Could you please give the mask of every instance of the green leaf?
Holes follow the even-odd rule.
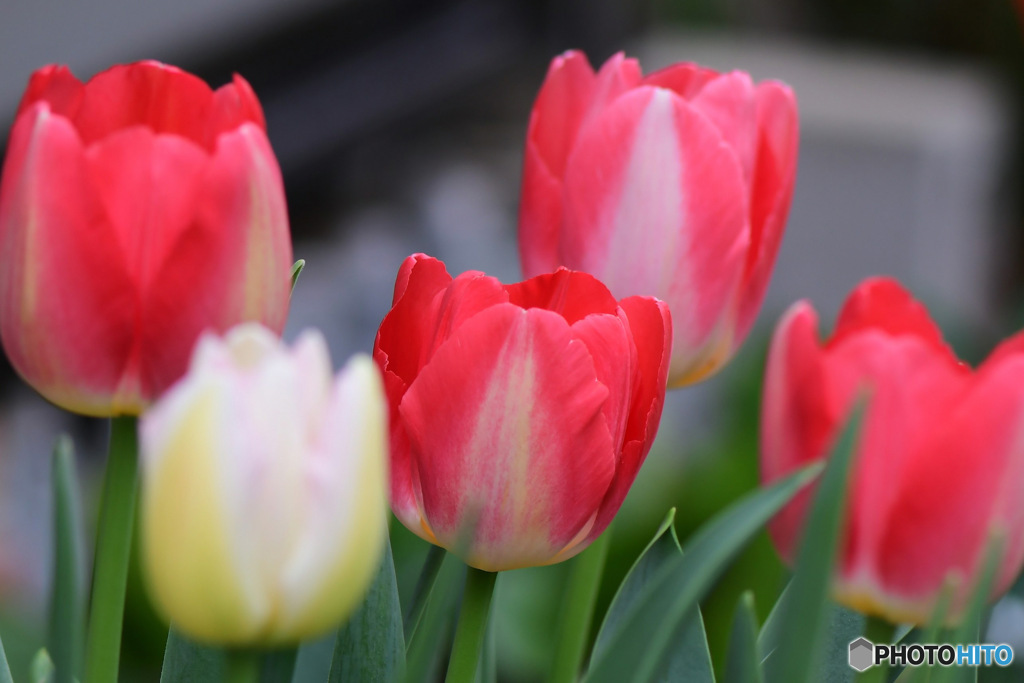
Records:
[[[305,642],[299,647],[292,679],[292,683],[324,683],[328,678],[332,661],[337,633],[341,629],[337,629],[316,640]]]
[[[329,678],[329,683],[341,683],[349,681],[372,683],[389,683],[400,679],[405,663],[405,642],[392,551],[389,543],[385,543],[385,551],[375,579],[365,600],[349,620],[338,632]]]
[[[594,646],[592,661],[602,656],[617,632],[622,628],[626,615],[643,593],[644,588],[665,564],[681,557],[682,551],[673,526],[675,509],[671,509],[652,538],[623,580],[606,614]],[[659,679],[671,681],[715,681],[704,627],[699,608],[695,606],[678,626],[673,648],[667,654],[667,658],[660,666]]]
[[[291,284],[290,293],[293,293],[299,278],[306,264],[305,259],[298,259],[293,265],[291,272]]]
[[[176,631],[172,626],[169,632],[164,657],[160,683],[219,683],[224,678],[226,659],[224,651],[218,648],[197,644]]]
[[[1,640],[0,643],[0,683],[13,683],[13,680],[7,660],[5,651]]]
[[[955,644],[971,644],[979,642],[982,624],[991,590],[1006,544],[1005,534],[993,533],[989,541],[980,573],[960,622],[946,641]],[[964,683],[977,681],[978,667],[960,666],[941,667],[931,672],[930,683]]]
[[[413,593],[405,620],[405,634],[407,641],[411,641],[413,633],[422,617],[426,602],[436,580],[443,561],[447,552],[439,546],[431,544]]]
[[[920,634],[917,642],[926,643],[939,643],[943,625],[952,604],[952,599],[955,588],[953,583],[947,582],[940,595],[928,625]],[[919,667],[905,667],[896,680],[899,683],[930,683],[932,672],[940,667],[934,666],[923,666]]]
[[[54,660],[56,683],[72,683],[78,675],[83,644],[84,612],[82,569],[83,550],[79,522],[81,516],[73,448],[70,438],[62,435],[55,443],[52,466],[52,484],[54,503],[54,568],[51,604],[50,608],[49,647]]]
[[[806,517],[794,575],[780,614],[780,638],[777,647],[765,661],[766,680],[776,683],[800,683],[820,680],[820,667],[824,662],[822,649],[826,642],[823,632],[828,621],[830,605],[829,596],[833,568],[840,541],[850,465],[853,460],[863,415],[863,405],[857,405],[829,458]]]
[[[763,683],[760,659],[757,647],[758,628],[753,593],[747,591],[740,597],[734,615],[726,661],[723,683]]]
[[[599,657],[595,657],[586,679],[587,683],[620,683],[627,680],[636,683],[652,681],[670,653],[679,628],[722,571],[769,519],[773,516],[823,468],[815,463],[772,485],[748,494],[717,515],[700,529],[688,543],[683,556],[664,563],[646,585]]]
[[[54,679],[54,665],[46,649],[42,647],[34,656],[30,665],[30,680],[34,683],[52,683]]]
[[[437,672],[443,647],[450,639],[454,623],[455,612],[460,596],[466,573],[464,564],[453,553],[447,553],[431,590],[427,597],[422,617],[414,629],[407,647],[407,659],[405,682],[410,683],[427,682],[437,680]]]
[[[297,657],[297,647],[286,647],[270,650],[265,652],[260,663],[259,683],[292,683]]]

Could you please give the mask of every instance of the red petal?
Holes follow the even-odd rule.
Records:
[[[83,95],[83,85],[70,71],[65,65],[50,65],[33,72],[22,98],[17,111],[18,116],[32,105],[41,100],[46,101],[53,113],[70,119],[77,110]]]
[[[562,268],[553,273],[539,276],[517,283],[504,286],[510,302],[523,308],[540,308],[558,313],[564,317],[568,323],[572,324],[591,314],[617,314],[618,303],[604,284],[589,274]]]
[[[21,375],[48,399],[67,409],[94,415],[111,415],[113,399],[129,352],[136,308],[136,290],[102,209],[92,191],[89,173],[78,136],[66,119],[51,114],[46,104],[39,103],[28,108],[17,118],[11,134],[0,193],[0,330],[7,355]]]
[[[595,523],[588,536],[592,541],[610,524],[626,496],[655,439],[664,403],[672,340],[672,328],[670,314],[666,303],[644,297],[628,297],[621,302],[621,309],[627,320],[636,355],[627,421],[625,425],[622,451],[613,481],[602,503]]]
[[[941,332],[932,320],[926,308],[914,299],[910,293],[895,279],[878,277],[865,280],[847,298],[839,315],[836,328],[828,344],[830,347],[841,343],[845,338],[866,330],[876,330],[894,336],[908,335],[916,337],[946,356],[952,363],[960,363],[943,339]]]
[[[177,68],[150,61],[112,67],[94,77],[85,85],[85,94],[75,118],[75,125],[86,145],[109,135],[117,130],[137,125],[146,126],[156,133],[168,133],[183,136],[212,151],[208,138],[208,120],[213,94],[204,81]]]
[[[632,386],[637,366],[637,350],[629,334],[628,322],[616,315],[589,315],[571,325],[573,335],[586,346],[593,360],[597,380],[610,390],[604,410],[613,448],[617,453],[621,449],[630,412]]]
[[[781,243],[788,214],[796,175],[798,139],[798,121],[796,100],[791,90],[781,83],[769,81],[757,85],[757,121],[758,137],[751,194],[751,242],[748,254],[746,281],[740,306],[735,346],[739,345],[747,335],[761,306]]]
[[[213,93],[208,124],[207,146],[213,149],[218,135],[237,129],[246,122],[254,123],[265,131],[266,124],[262,108],[249,83],[239,75],[235,73],[232,83],[220,87]]]
[[[746,186],[750,188],[758,139],[757,110],[754,86],[749,75],[743,72],[734,71],[717,78],[706,84],[691,101],[694,107],[707,116],[718,129],[723,139],[734,151],[743,171]]]
[[[655,72],[643,79],[643,84],[669,89],[685,99],[690,100],[696,96],[705,85],[719,76],[718,72],[692,63],[677,63]]]
[[[538,155],[554,178],[560,178],[580,126],[590,107],[594,92],[596,77],[586,57],[582,52],[570,51],[554,59],[532,109],[527,137],[528,143],[534,145]]]
[[[1020,506],[1020,492],[1024,482],[1024,451],[1021,447],[1021,417],[1024,413],[1024,358],[1018,357],[1006,361],[999,370],[980,377],[955,410],[933,415],[930,423],[923,426],[926,438],[908,457],[888,516],[888,524],[873,555],[877,564],[877,579],[884,592],[906,599],[936,597],[950,571],[958,571],[967,579],[960,587],[959,599],[967,599],[995,523],[1003,529],[1009,544],[992,594],[1003,593],[1019,572],[1024,555],[1024,506]]]
[[[405,395],[400,410],[406,425],[420,474],[425,518],[439,541],[453,549],[465,524],[476,518],[475,540],[468,559],[475,566],[491,571],[550,563],[594,515],[614,473],[614,454],[603,414],[608,389],[596,381],[593,361],[584,345],[574,340],[567,323],[553,312],[501,304],[478,314],[457,329],[451,339],[440,347]]]
[[[533,141],[528,139],[526,146],[519,213],[518,240],[523,275],[529,277],[555,271],[559,265],[558,243],[562,217],[562,185],[560,179],[552,175]]]
[[[721,136],[709,120],[671,92],[644,86],[620,97],[604,114],[584,131],[571,157],[565,178],[565,220],[561,244],[563,264],[593,274],[607,284],[615,296],[654,295],[667,302],[672,310],[676,358],[681,371],[713,345],[723,320],[731,320],[743,272],[748,238],[746,192],[737,158],[722,142]]]

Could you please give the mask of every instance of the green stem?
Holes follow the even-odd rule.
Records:
[[[466,585],[458,620],[453,647],[446,677],[446,683],[474,683],[476,672],[485,635],[490,604],[497,574],[469,567],[466,576]]]
[[[260,679],[261,658],[259,651],[247,649],[231,649],[226,651],[224,683],[258,683]]]
[[[116,417],[111,420],[109,452],[103,488],[94,566],[86,657],[86,683],[117,683],[124,607],[138,485],[137,476],[137,417]]]
[[[573,683],[577,681],[589,636],[595,607],[611,536],[610,528],[594,541],[589,548],[572,560],[559,628],[558,641],[553,668],[550,679],[551,683]]]
[[[881,644],[887,645],[892,643],[896,626],[888,621],[877,616],[868,616],[865,623],[864,637],[876,645]],[[887,683],[889,679],[889,666],[887,662],[867,669],[858,678],[858,683]]]

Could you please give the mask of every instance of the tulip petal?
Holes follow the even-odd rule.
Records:
[[[0,252],[7,267],[0,274],[0,330],[8,357],[25,380],[50,400],[63,407],[90,415],[110,415],[110,395],[120,380],[132,341],[136,308],[135,287],[119,251],[111,248],[103,210],[92,191],[89,171],[79,138],[66,119],[52,114],[45,103],[38,103],[18,117],[12,131],[0,192]],[[134,413],[140,406],[120,406]]]
[[[1024,434],[1019,427],[1024,410],[1024,355],[1006,361],[998,371],[982,375],[953,412],[933,420],[925,441],[909,455],[888,510],[887,525],[868,561],[876,573],[869,577],[885,589],[879,599],[911,604],[923,602],[926,609],[915,616],[918,623],[926,620],[937,595],[950,571],[959,571],[962,577],[976,576],[996,523],[1007,535],[1009,544],[992,594],[1003,593],[1012,582],[1024,556],[1024,512],[1020,503],[1020,492],[1024,486]],[[964,605],[970,593],[970,580],[960,584],[958,607]]]
[[[692,63],[676,63],[652,73],[643,79],[643,84],[671,90],[684,99],[691,100],[698,95],[705,86],[719,76],[718,72]]]
[[[559,265],[558,244],[562,215],[562,187],[561,180],[552,175],[533,140],[527,139],[518,222],[518,240],[522,270],[525,276],[529,277],[555,271]]]
[[[249,83],[239,75],[235,74],[231,83],[218,88],[213,94],[209,118],[207,123],[206,146],[210,149],[215,149],[217,136],[223,133],[233,131],[247,122],[254,123],[265,132],[266,124],[262,107]]]
[[[655,440],[663,409],[672,342],[671,320],[668,306],[663,302],[647,297],[628,297],[619,304],[628,322],[630,334],[637,350],[627,420],[624,431],[622,452],[613,481],[601,503],[595,523],[582,547],[601,534],[611,522],[625,498]]]
[[[614,452],[619,452],[623,447],[626,428],[630,413],[633,380],[637,367],[637,349],[629,335],[628,323],[616,315],[590,315],[570,325],[573,335],[585,344],[593,360],[597,379],[609,391],[604,410]]]
[[[467,519],[477,519],[475,538],[467,560],[476,567],[492,571],[549,563],[590,522],[614,475],[615,457],[603,412],[609,389],[597,381],[591,355],[558,314],[536,308],[526,310],[502,303],[476,315],[457,330],[425,366],[402,400],[400,412],[408,428],[416,468],[431,475],[421,480],[423,512],[438,543],[454,550]]]
[[[65,65],[51,65],[42,68],[33,73],[17,110],[18,117],[32,105],[41,100],[47,101],[51,113],[70,119],[77,111],[84,94],[84,86],[70,71]]]
[[[604,284],[589,274],[562,268],[553,273],[539,276],[517,283],[505,285],[509,302],[523,308],[540,308],[558,313],[571,325],[591,314],[617,314],[618,303]]]
[[[758,138],[751,191],[750,211],[751,239],[748,258],[746,280],[737,320],[736,346],[742,342],[751,328],[763,301],[785,228],[796,177],[798,140],[799,136],[797,106],[794,94],[788,86],[774,81],[765,81],[756,88]]]
[[[669,303],[673,317],[675,363],[669,375],[677,377],[697,369],[718,355],[720,347],[729,349],[730,321],[742,278],[748,240],[746,193],[737,156],[724,144],[718,130],[703,116],[671,91],[644,86],[622,96],[582,133],[566,170],[565,220],[561,246],[562,261],[569,267],[593,273],[609,286],[615,296],[654,295]]]
[[[734,71],[723,75],[707,83],[691,101],[694,107],[710,119],[718,129],[727,145],[734,151],[743,170],[744,181],[747,187],[751,185],[758,138],[757,113],[754,84],[746,72]]]
[[[138,125],[146,126],[155,133],[168,133],[184,137],[212,151],[207,131],[208,114],[212,103],[212,91],[202,79],[176,68],[153,61],[144,61],[131,64],[115,66],[96,75],[85,84],[84,96],[75,117],[75,125],[85,144],[90,144],[122,129]]]

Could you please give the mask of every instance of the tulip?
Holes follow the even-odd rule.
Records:
[[[33,74],[17,112],[0,183],[0,339],[11,363],[24,379],[50,401],[70,410],[94,416],[134,415],[184,373],[192,347],[203,330],[223,331],[241,321],[259,321],[280,333],[286,319],[292,258],[282,178],[266,136],[262,109],[248,84],[240,77],[214,92],[197,77],[153,61],[110,68],[82,84],[65,67],[48,66]]]
[[[816,313],[806,301],[795,304],[778,325],[770,350],[764,389],[761,456],[762,479],[769,482],[828,454],[859,396],[868,402],[851,474],[844,534],[834,582],[836,599],[858,610],[902,623],[927,623],[948,579],[956,586],[953,615],[964,606],[994,536],[1004,536],[1005,544],[992,595],[1006,591],[1024,562],[1024,440],[1024,333],[1004,342],[976,371],[958,360],[925,310],[893,279],[871,279],[861,284],[845,302],[833,336],[824,345],[818,341]],[[805,492],[779,514],[769,528],[782,557],[793,560],[810,494]]]
[[[762,302],[783,233],[795,177],[798,132],[795,97],[787,86],[771,80],[755,85],[745,72],[720,73],[692,64],[678,64],[644,77],[636,61],[616,54],[595,74],[582,52],[568,52],[554,59],[532,110],[527,134],[519,224],[519,244],[524,275],[531,276],[551,271],[560,265],[594,274],[617,296],[652,295],[667,302],[673,314],[674,339],[669,384],[676,387],[699,381],[722,367],[746,337]]]
[[[305,332],[289,350],[272,332],[253,322],[233,328],[223,340],[208,334],[199,340],[188,373],[153,405],[141,421],[143,558],[154,603],[176,628],[200,641],[239,646],[293,643],[325,632],[349,615],[365,596],[379,563],[387,535],[386,407],[379,373],[367,355],[355,356],[332,382],[328,348],[319,332]]]
[[[460,554],[471,567],[491,571],[550,564],[575,556],[601,534],[618,510],[654,439],[663,405],[672,327],[666,305],[652,298],[630,297],[618,302],[595,277],[565,269],[509,286],[473,270],[452,279],[441,261],[419,254],[408,257],[398,273],[393,305],[377,332],[373,355],[383,372],[391,419],[391,505],[399,521],[422,538]]]

